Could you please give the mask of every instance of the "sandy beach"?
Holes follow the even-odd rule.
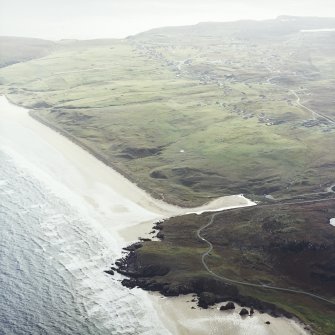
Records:
[[[186,335],[201,335],[205,334],[210,335],[223,334],[246,335],[254,334],[261,335],[276,335],[280,334],[291,335],[304,335],[309,334],[304,330],[303,326],[296,321],[283,318],[276,318],[272,317],[267,314],[261,314],[256,311],[252,317],[248,316],[242,317],[238,314],[242,307],[235,303],[235,310],[231,311],[219,311],[220,306],[226,303],[219,304],[206,310],[197,308],[196,302],[191,301],[194,297],[191,295],[182,296],[174,298],[168,298],[162,297],[156,294],[151,294],[152,298],[156,305],[161,315],[167,316],[163,321],[173,334]],[[266,322],[270,322],[269,326]]]
[[[90,218],[97,230],[101,232],[105,239],[114,244],[114,249],[121,253],[121,248],[139,237],[147,237],[153,222],[172,216],[188,213],[201,213],[205,211],[213,211],[255,205],[242,195],[238,195],[219,198],[206,205],[195,208],[183,208],[165,203],[154,198],[118,173],[66,138],[30,117],[27,110],[9,103],[5,96],[0,96],[0,149],[9,154],[18,163],[28,168],[38,180],[47,184],[53,183],[51,188],[56,195],[62,198],[81,211],[82,215]],[[298,335],[307,333],[298,323],[281,318],[273,319],[266,315],[257,314],[247,320],[243,320],[237,315],[226,315],[215,309],[207,310],[191,309],[191,305],[187,301],[190,297],[184,297],[173,299],[162,298],[142,291],[139,296],[146,299],[148,305],[152,304],[166,329],[172,334],[267,334],[271,335],[278,334]],[[270,326],[265,324],[266,319],[272,322]]]

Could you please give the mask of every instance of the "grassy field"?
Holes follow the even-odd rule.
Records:
[[[183,40],[176,30],[143,34],[124,40],[71,41],[59,43],[52,53],[45,57],[6,67],[0,70],[1,90],[14,102],[32,109],[33,115],[69,134],[155,196],[171,202],[186,205],[203,203],[214,197],[242,192],[259,199],[268,194],[278,198],[322,191],[334,182],[335,153],[328,150],[334,143],[335,125],[322,119],[313,120],[312,113],[298,105],[292,89],[299,95],[303,104],[334,118],[332,90],[335,81],[329,70],[334,67],[334,47],[328,43],[334,38],[332,33],[317,39],[313,34],[292,33],[273,40],[256,37],[252,40],[239,39],[230,35],[218,35],[219,28],[209,29],[207,35],[212,31],[213,38],[206,38],[191,34],[192,38]]]
[[[27,61],[32,59],[39,58],[45,56],[53,51],[55,47],[55,43],[50,41],[40,39],[30,38],[10,37],[0,36],[0,68],[8,66],[17,63]]]

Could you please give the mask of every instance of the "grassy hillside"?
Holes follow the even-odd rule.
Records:
[[[286,16],[281,16],[274,20],[265,20],[261,21],[245,20],[230,22],[203,22],[195,25],[175,27],[166,27],[154,29],[128,38],[156,44],[160,43],[163,44],[169,41],[183,46],[188,45],[194,45],[199,43],[212,44],[225,39],[240,40],[247,42],[270,42],[274,40],[281,41],[285,41],[287,37],[298,33],[302,30],[324,29],[335,28],[335,18],[302,17]]]
[[[0,36],[0,68],[14,64],[45,56],[51,52],[55,48],[55,43],[45,40],[40,39],[28,38],[12,37]]]
[[[334,32],[300,33],[301,29],[330,26],[335,21],[331,19],[296,19],[280,18],[272,21],[225,24],[204,24],[183,28],[167,28],[142,34],[125,40],[64,41],[48,56],[0,69],[1,90],[14,102],[32,109],[34,115],[71,136],[157,197],[179,204],[199,204],[217,196],[240,193],[262,198],[269,193],[276,199],[323,191],[334,182],[335,153],[328,150],[333,146],[335,128],[333,102],[335,54]],[[240,35],[247,25],[249,31],[258,36],[265,27],[271,27],[266,38],[248,39]],[[298,102],[322,114],[316,114],[297,103]],[[280,38],[272,38],[275,30]]]
[[[335,216],[335,199],[326,202],[270,206],[262,206],[224,211],[215,217],[214,223],[205,230],[201,235],[213,244],[213,250],[206,259],[209,268],[217,274],[228,278],[259,285],[266,285],[305,291],[323,296],[335,302],[335,228],[329,224],[329,219]],[[151,290],[158,290],[164,294],[171,295],[194,292],[198,293],[201,305],[233,299],[249,306],[254,305],[260,310],[277,313],[273,304],[279,308],[298,317],[313,328],[317,334],[328,335],[335,333],[335,306],[328,303],[305,295],[235,284],[218,280],[206,271],[201,261],[201,256],[209,247],[197,238],[196,231],[209,222],[212,214],[205,213],[201,215],[188,215],[169,219],[158,225],[163,241],[142,242],[142,246],[134,251],[126,262],[126,271],[131,278],[123,283],[131,287],[136,285]],[[256,302],[261,300],[264,304]]]

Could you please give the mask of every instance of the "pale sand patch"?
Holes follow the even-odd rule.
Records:
[[[46,126],[36,121],[29,116],[26,109],[13,105],[4,97],[0,95],[0,149],[10,154],[17,162],[30,170],[36,177],[47,185],[52,183],[52,190],[59,196],[65,199],[75,207],[87,218],[91,218],[94,225],[112,246],[115,253],[119,253],[122,246],[141,237],[147,237],[153,222],[168,217],[188,213],[199,213],[237,207],[243,207],[255,204],[241,195],[218,198],[209,204],[192,209],[173,206],[153,198],[121,175],[69,140]],[[205,329],[213,328],[212,334],[221,334],[223,329],[230,326],[231,322],[220,314],[220,322],[217,323],[215,315],[207,314],[207,311],[198,311],[196,320],[190,318],[186,312],[190,313],[190,306],[181,303],[176,299],[168,299],[162,300],[156,298],[154,307],[158,310],[164,309],[164,322],[168,325],[172,334],[209,334]],[[237,318],[231,334],[243,334],[244,324]],[[248,334],[263,334],[253,330],[254,326],[250,325]],[[280,319],[284,326],[292,322],[285,319]],[[140,297],[149,296],[145,292],[141,291]],[[277,333],[263,333],[266,334],[284,334],[279,329]],[[286,334],[304,334],[298,331]]]
[[[276,318],[272,317],[267,314],[261,314],[256,311],[252,317],[248,316],[241,317],[239,313],[242,307],[236,304],[236,309],[229,311],[220,311],[219,307],[226,303],[222,303],[206,310],[197,308],[196,302],[191,302],[194,296],[190,295],[168,298],[162,297],[157,294],[151,294],[151,297],[158,307],[158,312],[164,324],[173,334],[186,335],[214,335],[218,334],[233,335],[248,335],[252,334],[263,335],[306,335],[310,334],[303,326],[296,321],[283,318]],[[269,321],[270,325],[265,324]]]
[[[335,226],[335,218],[331,218],[330,221],[330,225]]]
[[[163,218],[185,214],[200,214],[204,212],[212,212],[234,208],[241,207],[252,206],[256,204],[254,203],[241,194],[237,195],[222,197],[214,200],[205,205],[193,208],[185,208],[175,207],[175,212],[168,215]],[[145,221],[134,225],[131,225],[131,229],[128,227],[119,230],[118,233],[122,236],[125,241],[130,242],[136,240],[140,237],[145,238],[152,238],[152,235],[150,235],[153,225],[153,221]]]

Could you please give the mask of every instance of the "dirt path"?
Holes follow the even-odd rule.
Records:
[[[301,104],[300,100],[300,96],[293,90],[290,90],[290,91],[294,96],[295,94],[296,100],[296,104],[302,108],[312,113],[313,119],[316,119],[316,116],[320,117],[333,124],[334,125],[335,125],[335,121],[332,119],[324,115],[319,112],[317,112],[313,110],[302,104]]]
[[[335,305],[335,302],[327,299],[321,296],[307,292],[299,290],[284,288],[268,285],[262,284],[256,284],[248,282],[235,280],[219,275],[210,269],[205,259],[209,256],[213,249],[213,244],[205,238],[201,234],[204,230],[213,224],[217,215],[222,213],[214,213],[211,217],[208,223],[203,226],[197,230],[197,237],[208,245],[208,250],[202,254],[201,259],[203,265],[207,272],[216,278],[221,280],[227,282],[240,285],[255,287],[265,289],[281,291],[299,294],[309,296],[316,299],[321,300],[330,304]]]

